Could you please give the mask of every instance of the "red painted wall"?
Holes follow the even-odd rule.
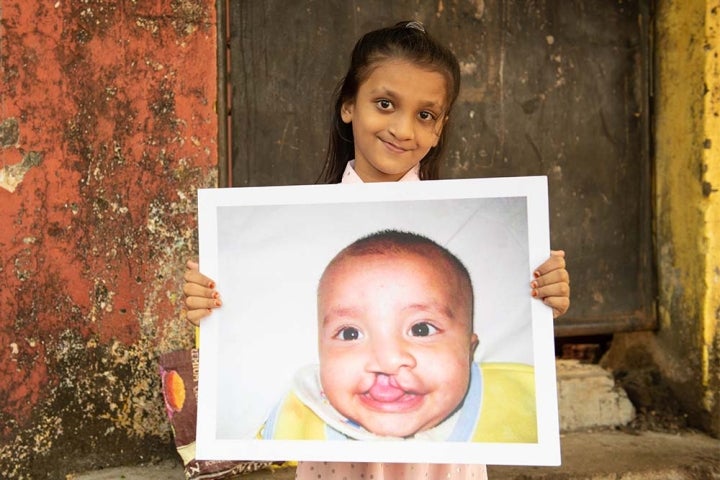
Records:
[[[193,335],[181,315],[180,281],[184,260],[196,251],[195,189],[216,184],[217,160],[216,14],[213,0],[140,0],[134,1],[0,0],[0,343],[0,478],[38,477],[61,478],[72,470],[132,462],[172,454],[170,432],[162,409],[156,359],[159,353],[190,344]]]

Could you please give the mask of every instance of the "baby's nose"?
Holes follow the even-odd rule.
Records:
[[[382,342],[377,342],[374,346],[371,361],[368,370],[377,373],[381,373],[389,375],[395,374],[402,368],[414,368],[416,365],[416,359],[406,344],[400,340],[387,340]]]

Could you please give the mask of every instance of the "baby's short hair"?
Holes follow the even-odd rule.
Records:
[[[386,229],[365,236],[355,241],[340,251],[330,262],[325,269],[320,281],[321,285],[326,273],[335,265],[339,263],[346,257],[356,257],[368,255],[377,255],[411,253],[424,257],[430,262],[433,257],[439,257],[447,262],[457,279],[461,289],[459,293],[467,299],[470,316],[471,330],[474,305],[474,294],[470,273],[460,259],[446,248],[429,238],[416,233],[391,229]]]

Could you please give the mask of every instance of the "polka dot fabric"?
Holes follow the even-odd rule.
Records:
[[[370,463],[304,462],[300,462],[297,467],[296,480],[432,480],[487,480],[486,465],[431,464]]]

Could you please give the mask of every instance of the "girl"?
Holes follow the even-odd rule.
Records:
[[[367,33],[355,45],[347,74],[336,90],[332,124],[326,160],[320,178],[323,183],[342,183],[432,180],[439,177],[439,162],[445,142],[450,112],[459,92],[460,72],[458,61],[451,52],[428,35],[420,22],[410,21]],[[296,479],[394,479],[487,479],[485,465],[393,464],[367,463],[299,462]],[[552,251],[549,259],[538,267],[531,283],[531,294],[552,308],[554,317],[564,314],[569,306],[569,276],[565,268],[564,251]],[[197,263],[188,261],[183,291],[186,296],[187,319],[195,325],[222,304],[214,282],[199,272]]]

